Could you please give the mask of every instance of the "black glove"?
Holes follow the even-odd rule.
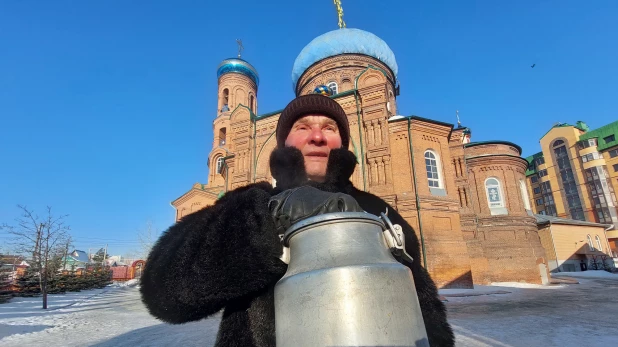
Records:
[[[342,193],[334,193],[322,191],[316,188],[308,186],[304,186],[287,190],[272,197],[269,202],[269,208],[279,234],[284,234],[287,229],[294,224],[304,219],[326,213],[343,212],[364,212],[357,202],[352,196]]]

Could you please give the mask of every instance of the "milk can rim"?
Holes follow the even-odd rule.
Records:
[[[369,221],[384,227],[384,223],[381,218],[372,214],[365,212],[338,212],[332,213],[323,214],[308,218],[294,224],[284,233],[283,244],[289,246],[288,242],[290,238],[306,227],[310,225],[316,224],[324,222],[329,222],[346,219],[346,220],[359,221]]]

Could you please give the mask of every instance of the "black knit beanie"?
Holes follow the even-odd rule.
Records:
[[[296,121],[304,116],[311,114],[323,115],[333,119],[337,123],[342,142],[342,148],[348,149],[349,143],[349,125],[347,117],[342,107],[330,97],[318,94],[308,94],[293,99],[285,108],[280,115],[277,126],[276,133],[277,146],[280,148],[285,147],[285,141],[293,125]]]

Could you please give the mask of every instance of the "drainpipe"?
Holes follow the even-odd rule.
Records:
[[[607,242],[607,247],[608,252],[607,253],[613,258],[615,258],[611,248],[611,244],[610,246],[609,241],[606,235],[607,231],[608,231],[614,228],[616,226],[613,224],[606,229],[605,230],[605,238]]]
[[[365,164],[364,149],[361,123],[360,112],[358,101],[358,98],[357,89],[354,89],[354,94],[356,103],[357,113],[358,126],[360,143],[359,144],[361,152],[361,161],[360,159],[363,178],[363,191],[367,191],[366,181],[365,168]]]
[[[223,165],[225,165],[225,190],[226,194],[228,190],[228,182],[229,172],[229,168],[227,164],[227,159],[233,158],[234,156],[233,154],[225,157],[223,157]]]
[[[420,209],[420,202],[419,198],[417,181],[416,176],[414,160],[414,155],[412,142],[411,131],[411,118],[407,116],[408,128],[409,149],[411,157],[411,163],[416,202],[417,216],[419,223],[419,230],[423,260],[423,265],[426,270],[427,268],[427,263],[426,250],[424,240],[424,236],[422,226],[421,214]]]
[[[556,268],[558,272],[562,272],[560,268],[560,264],[558,260],[558,256],[554,240],[552,230],[552,223],[550,219],[549,221],[549,231],[552,242],[553,250],[554,248],[554,253],[556,258],[556,262],[557,268]]]
[[[253,165],[253,183],[255,183],[256,179],[256,171],[257,167],[256,156],[256,136],[257,126],[256,121],[257,123],[257,117],[252,113],[252,117],[254,131],[253,134]]]

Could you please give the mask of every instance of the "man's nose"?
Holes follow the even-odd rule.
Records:
[[[317,145],[325,145],[326,143],[326,138],[324,134],[320,128],[313,128],[310,137],[310,143]]]

